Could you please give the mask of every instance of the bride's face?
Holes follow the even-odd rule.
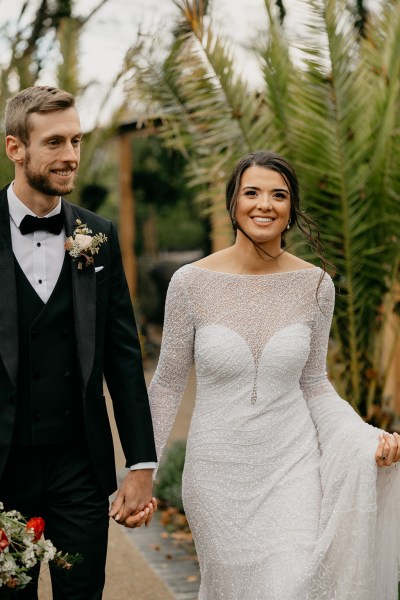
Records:
[[[280,173],[263,167],[251,166],[243,173],[238,194],[235,219],[242,229],[256,242],[260,244],[271,242],[277,242],[280,246],[282,232],[286,229],[289,221],[291,204],[290,199],[290,192],[288,187]],[[242,232],[238,231],[238,236]]]

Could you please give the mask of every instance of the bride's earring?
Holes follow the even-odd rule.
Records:
[[[291,220],[290,218],[286,228],[288,231],[290,228]]]

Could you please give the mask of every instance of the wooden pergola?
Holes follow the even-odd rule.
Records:
[[[119,177],[119,196],[120,200],[119,209],[119,234],[122,258],[132,301],[133,303],[136,299],[137,295],[137,264],[135,250],[135,226],[136,220],[135,203],[133,181],[133,169],[134,161],[132,145],[132,141],[134,137],[147,137],[155,134],[158,124],[156,123],[150,127],[138,128],[137,120],[123,124],[118,127]]]
[[[151,126],[144,126],[138,127],[138,122],[134,120],[120,125],[117,131],[119,151],[119,190],[120,204],[119,208],[120,218],[119,233],[122,257],[132,300],[136,300],[137,290],[137,263],[135,253],[135,206],[133,173],[134,167],[134,160],[132,142],[134,138],[142,137],[148,137],[156,133],[161,121],[156,119]],[[216,208],[210,212],[211,238],[212,252],[224,249],[232,243],[232,227],[222,200]]]

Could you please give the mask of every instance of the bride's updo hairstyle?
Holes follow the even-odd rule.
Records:
[[[297,226],[300,231],[306,238],[309,244],[319,258],[323,271],[329,271],[328,266],[332,267],[324,257],[319,231],[315,222],[300,209],[300,194],[299,183],[293,167],[286,159],[276,153],[261,150],[250,153],[239,160],[232,172],[226,186],[226,205],[232,224],[236,236],[237,229],[252,242],[261,256],[264,255],[270,259],[277,258],[270,255],[245,232],[236,220],[237,200],[243,174],[249,167],[260,167],[278,172],[284,180],[290,192],[290,222],[291,228]],[[285,247],[285,237],[290,230],[285,229],[282,233],[282,247]]]

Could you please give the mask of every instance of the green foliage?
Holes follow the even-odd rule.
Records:
[[[107,196],[107,190],[104,186],[97,183],[91,183],[93,184],[88,184],[82,188],[80,196],[80,205],[85,208],[93,212],[98,212],[101,208],[105,201]]]
[[[254,91],[237,69],[232,42],[213,31],[213,21],[203,19],[197,3],[184,0],[175,3],[181,8],[180,24],[187,23],[176,36],[167,56],[162,58],[144,38],[130,51],[127,62],[131,75],[131,88],[150,114],[157,114],[164,124],[162,137],[166,146],[181,151],[188,164],[187,173],[192,183],[201,189],[198,199],[208,211],[222,205],[224,183],[235,161],[246,152],[266,147],[285,155],[294,163],[302,185],[304,206],[319,225],[327,257],[337,268],[337,307],[334,323],[330,370],[338,391],[366,416],[371,417],[375,405],[383,403],[383,392],[393,352],[389,352],[385,363],[382,351],[385,327],[393,315],[399,278],[400,250],[398,198],[400,189],[400,0],[383,1],[376,13],[366,11],[362,2],[342,0],[304,0],[307,10],[306,30],[295,53],[285,27],[280,4],[289,10],[289,4],[265,0],[266,18],[264,39],[260,36],[256,51],[264,77],[264,88]],[[398,327],[393,336],[394,344],[399,335]],[[302,249],[303,257],[315,260]]]
[[[159,249],[171,251],[193,250],[206,247],[207,245],[207,233],[204,224],[204,220],[199,218],[196,214],[196,207],[191,204],[186,200],[182,200],[170,208],[164,208],[157,214],[157,224]]]
[[[165,149],[157,136],[133,139],[133,184],[136,204],[137,232],[136,250],[138,255],[146,254],[146,235],[149,235],[145,224],[154,217],[154,224],[151,236],[156,251],[171,251],[197,249],[201,248],[207,251],[207,240],[206,221],[199,208],[194,201],[195,195],[194,190],[188,186],[185,176],[185,161],[179,152]]]
[[[182,440],[178,440],[167,450],[159,468],[155,486],[155,493],[156,497],[163,501],[166,505],[175,507],[184,512],[182,500],[182,476],[185,460],[186,442]]]

